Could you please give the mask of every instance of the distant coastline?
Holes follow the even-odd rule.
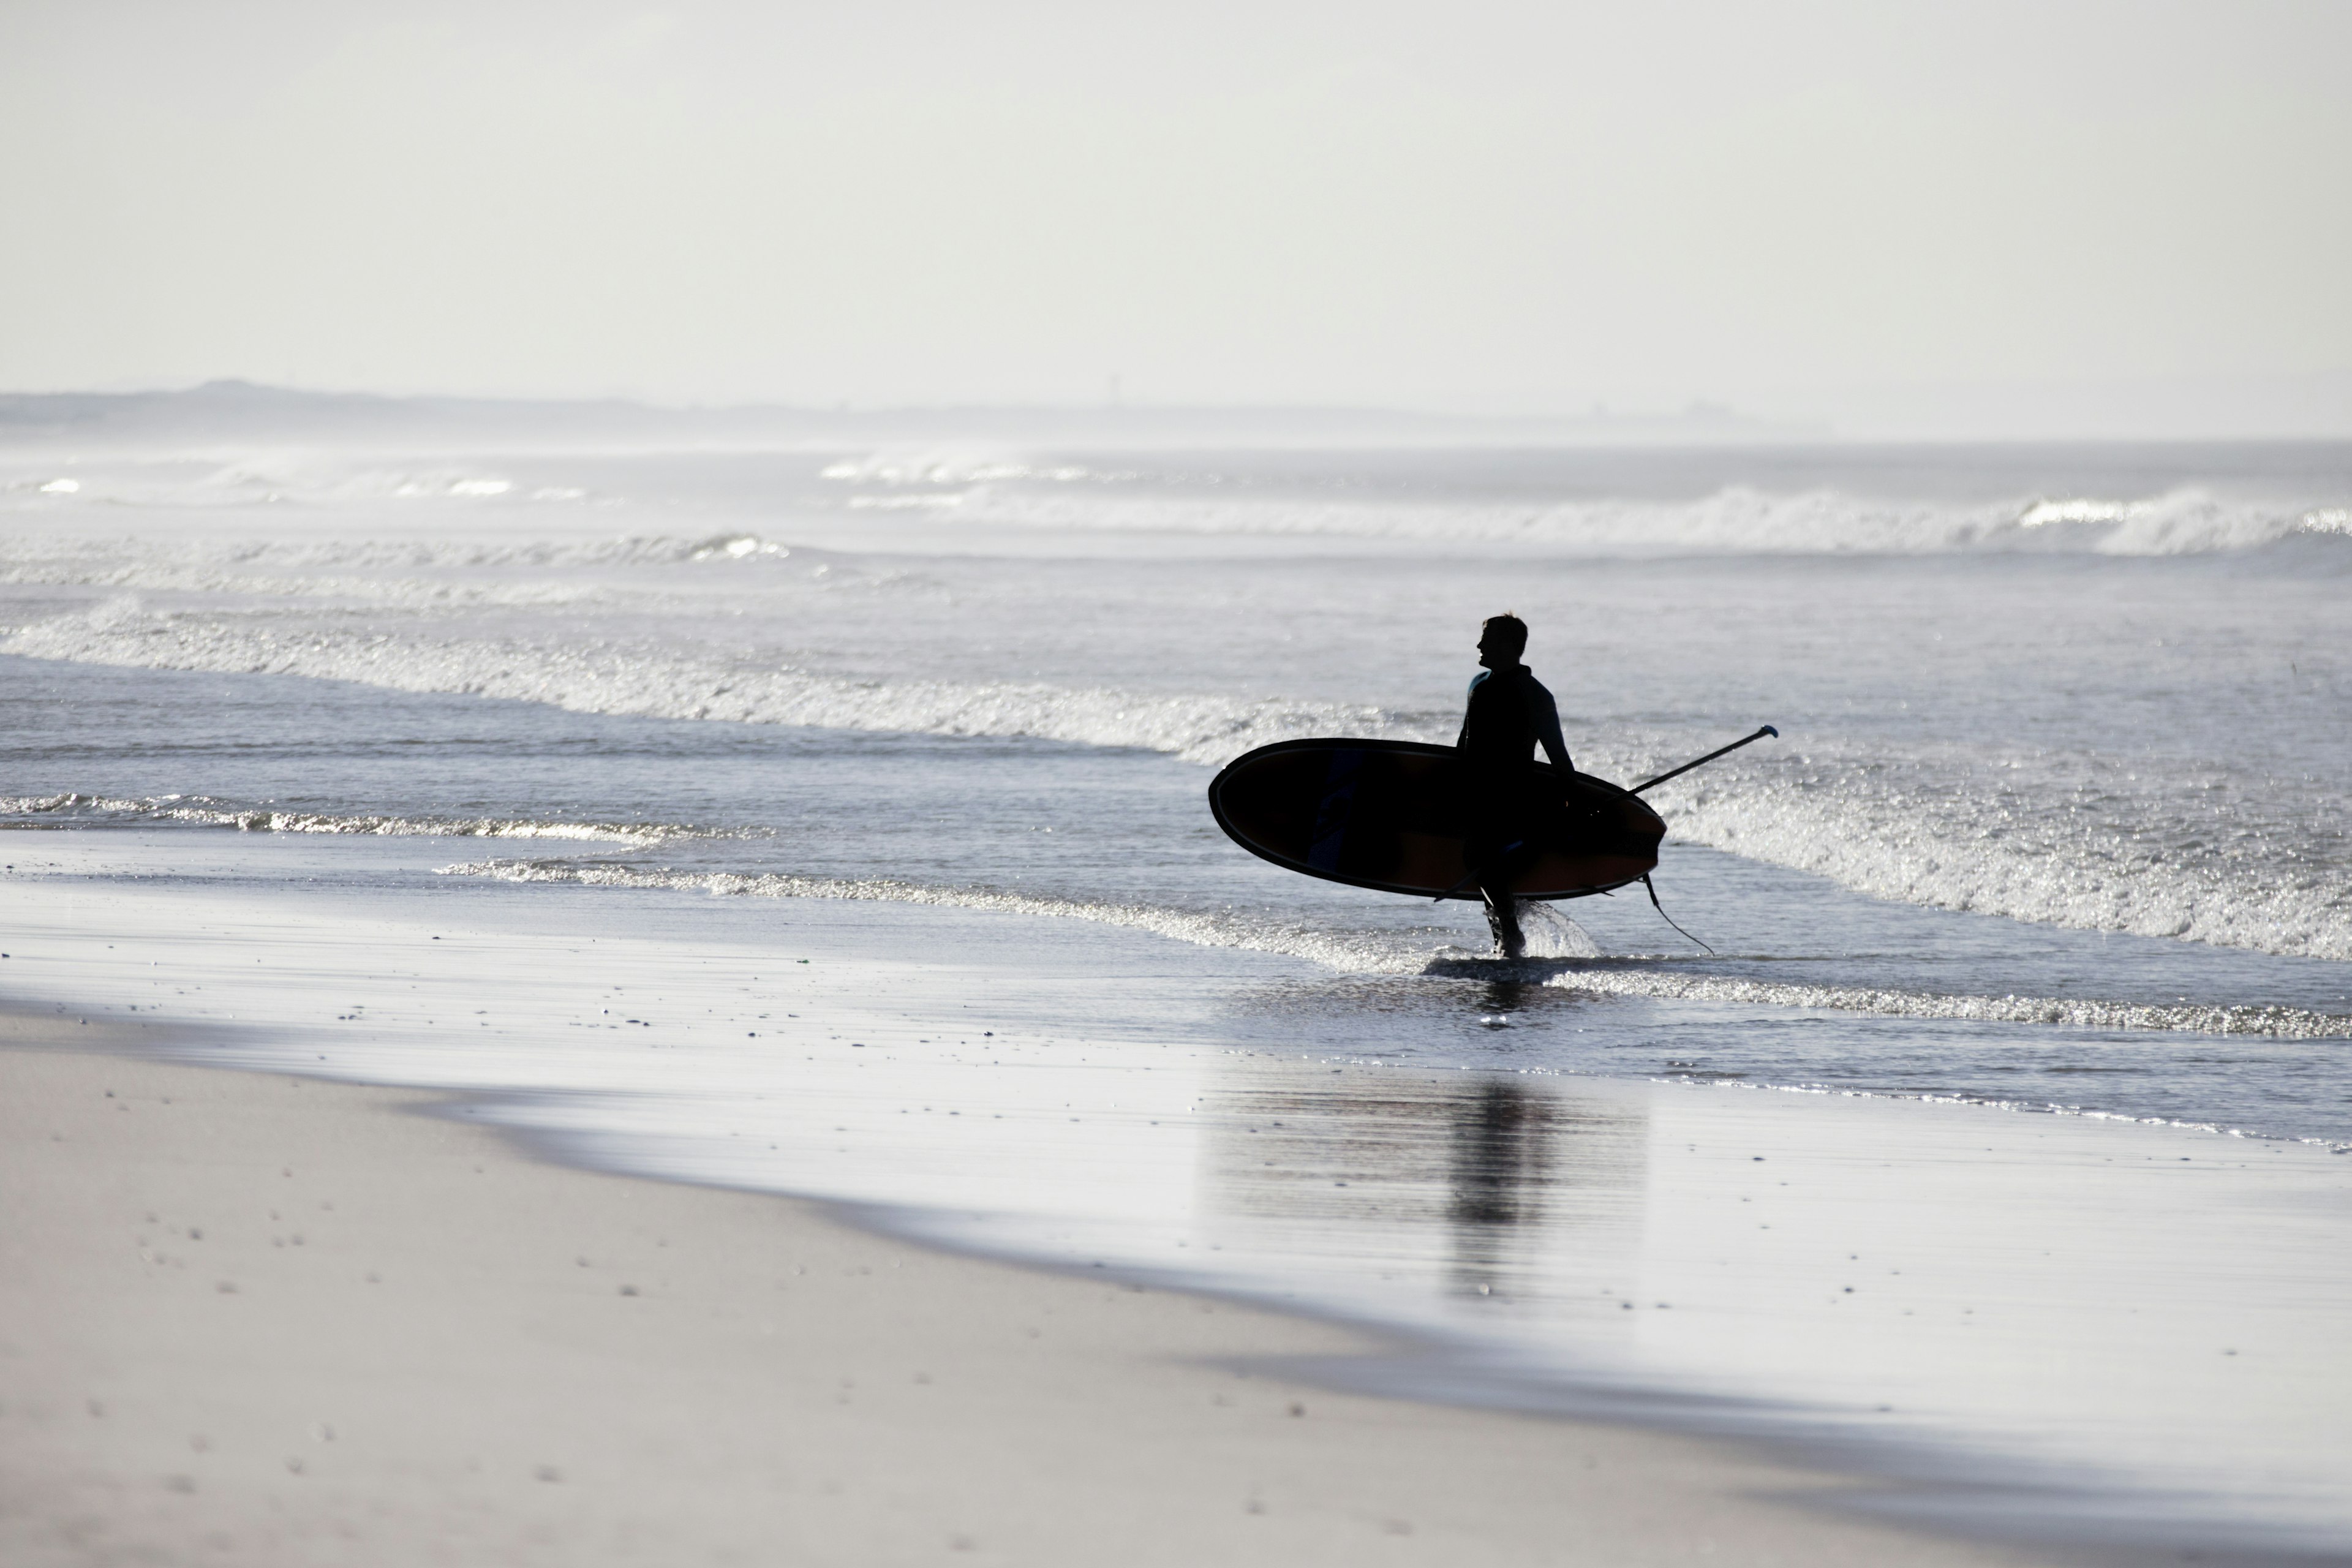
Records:
[[[147,392],[0,392],[0,444],[63,437],[107,443],[247,437],[264,426],[281,438],[310,437],[363,444],[419,442],[484,444],[554,438],[686,445],[730,444],[803,446],[951,438],[1009,440],[1084,448],[1646,446],[1708,446],[1825,442],[1835,438],[1827,423],[1760,419],[1716,403],[1696,402],[1678,413],[1591,412],[1574,416],[1486,416],[1371,407],[956,405],[875,407],[766,404],[666,406],[618,399],[542,400],[313,391],[230,379]]]

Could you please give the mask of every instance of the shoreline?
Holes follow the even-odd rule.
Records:
[[[0,1538],[12,1563],[79,1563],[214,1546],[224,1562],[310,1561],[330,1541],[342,1562],[409,1562],[437,1549],[567,1563],[697,1549],[856,1563],[912,1561],[950,1550],[1021,1561],[1418,1561],[1474,1550],[1493,1562],[1556,1562],[1563,1540],[1603,1561],[2004,1564],[2080,1563],[2107,1555],[1929,1535],[1843,1507],[1883,1484],[1774,1459],[1748,1445],[1593,1423],[1352,1394],[1269,1371],[1283,1363],[1342,1364],[1392,1349],[1361,1331],[1231,1302],[958,1256],[854,1228],[816,1203],[604,1174],[530,1158],[508,1136],[434,1113],[457,1096],[144,1060],[129,1029],[61,1029],[18,1014],[0,1034],[9,1215],[4,1242],[10,1391],[0,1407]]]
[[[1687,1444],[1692,1476],[1759,1464],[1799,1505],[1966,1542],[2010,1542],[2030,1561],[2347,1563],[2330,1468],[2343,1443],[2326,1394],[2342,1357],[2326,1307],[2352,1279],[2333,1242],[2350,1171],[2303,1152],[2156,1128],[2091,1127],[1967,1106],[1543,1073],[1512,1064],[1513,1040],[1444,1071],[1330,1052],[1217,1006],[1279,966],[1119,933],[1060,948],[1024,918],[819,903],[782,925],[728,901],[426,883],[415,846],[383,845],[316,888],[306,845],[140,839],[132,855],[87,840],[64,878],[21,881],[8,980],[26,1028],[47,1044],[396,1097],[536,1169],[788,1205],[813,1223],[972,1269],[1270,1314],[1285,1330],[1196,1352],[1220,1367],[1407,1412],[1417,1430],[1486,1415]],[[404,1191],[406,1163],[385,1161],[369,1185]],[[159,862],[182,887],[149,887]]]

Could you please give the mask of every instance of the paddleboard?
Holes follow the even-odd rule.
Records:
[[[1220,827],[1240,846],[1266,860],[1308,876],[1381,891],[1476,900],[1477,888],[1465,886],[1463,786],[1454,748],[1426,743],[1340,739],[1310,739],[1279,742],[1250,752],[1223,768],[1209,786],[1210,807]],[[1664,823],[1640,798],[1616,784],[1579,773],[1564,777],[1548,763],[1530,765],[1561,802],[1530,824],[1538,857],[1510,888],[1522,900],[1562,900],[1599,894],[1638,880],[1655,867]]]

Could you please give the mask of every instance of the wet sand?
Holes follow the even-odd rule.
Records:
[[[1346,1395],[1284,1375],[1286,1359],[1363,1356],[1381,1347],[1354,1331],[1192,1297],[940,1254],[849,1228],[805,1203],[588,1173],[531,1160],[500,1135],[430,1115],[442,1096],[134,1060],[137,1028],[19,1014],[0,1031],[0,1559],[19,1566],[127,1563],[1024,1562],[2018,1564],[2062,1560],[2024,1549],[1931,1538],[1821,1506],[1862,1483],[1769,1460],[1741,1446],[1609,1426]]]

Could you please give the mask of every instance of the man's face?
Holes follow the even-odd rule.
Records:
[[[1483,630],[1477,647],[1480,665],[1490,669],[1505,668],[1516,660],[1506,651],[1502,640],[1492,629]]]

